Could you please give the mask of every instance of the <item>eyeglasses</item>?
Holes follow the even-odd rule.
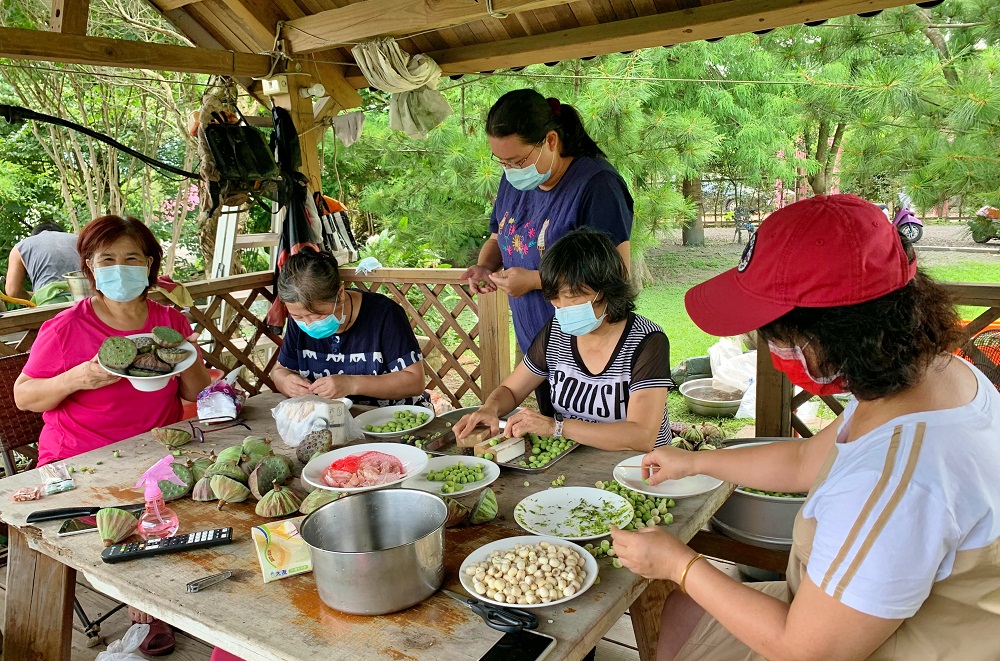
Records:
[[[227,421],[231,423],[205,430],[197,426],[190,420],[187,421],[192,431],[192,435],[200,444],[205,442],[204,434],[239,426],[244,427],[247,431],[252,431],[251,427],[244,422],[239,420],[233,420],[230,418],[215,418],[198,421],[210,425],[220,424]]]
[[[534,146],[530,152],[523,158],[515,162],[507,161],[500,159],[495,155],[491,154],[492,159],[506,169],[521,169],[530,158],[534,151],[544,143],[544,140]]]

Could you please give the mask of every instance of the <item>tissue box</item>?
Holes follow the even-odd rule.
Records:
[[[312,571],[310,552],[308,546],[299,535],[298,526],[305,517],[298,517],[281,521],[272,522],[252,528],[252,536],[262,572],[264,583]]]

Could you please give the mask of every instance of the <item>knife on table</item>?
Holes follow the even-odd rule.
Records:
[[[26,518],[26,523],[34,523],[54,520],[58,520],[96,515],[98,511],[106,507],[115,507],[133,513],[142,512],[145,507],[145,503],[137,504],[97,506],[86,506],[40,510],[34,511],[28,514]]]

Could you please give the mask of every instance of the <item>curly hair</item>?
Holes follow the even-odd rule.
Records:
[[[961,331],[951,295],[919,268],[914,278],[902,288],[870,301],[854,305],[823,308],[797,308],[758,330],[765,339],[801,345],[806,341],[816,348],[819,375],[843,374],[849,389],[859,400],[874,400],[893,395],[916,385],[929,365],[942,353],[954,350],[960,342]],[[916,258],[909,241],[903,238],[904,249],[911,262]]]
[[[539,267],[539,272],[544,299],[551,301],[558,297],[562,288],[567,287],[572,295],[580,295],[586,289],[599,294],[601,300],[606,301],[608,322],[614,323],[624,320],[635,308],[635,292],[631,284],[627,267],[607,233],[587,227],[582,227],[568,233],[555,242],[546,252]]]

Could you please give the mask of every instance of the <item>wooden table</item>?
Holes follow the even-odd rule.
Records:
[[[378,617],[351,616],[329,609],[319,599],[311,573],[264,584],[249,529],[265,521],[253,513],[253,503],[230,504],[220,513],[213,504],[183,499],[171,504],[181,519],[180,533],[226,526],[234,527],[234,541],[231,545],[112,565],[100,561],[101,541],[94,534],[57,538],[58,521],[27,525],[24,518],[33,510],[82,505],[110,505],[141,502],[142,494],[131,488],[143,471],[166,454],[164,448],[146,434],[66,461],[76,467],[77,489],[26,503],[14,503],[10,496],[17,488],[39,482],[38,471],[31,471],[0,480],[0,518],[10,526],[4,653],[9,660],[69,660],[76,571],[82,572],[95,589],[145,611],[197,637],[252,661],[384,659],[394,661],[478,660],[500,636],[471,611],[440,593],[406,611]],[[540,629],[559,641],[549,659],[582,659],[629,607],[642,660],[654,659],[660,604],[670,588],[663,582],[650,582],[600,560],[600,582],[575,601],[536,610],[542,621]],[[513,506],[527,495],[548,487],[559,474],[566,474],[566,485],[592,485],[597,480],[610,480],[613,466],[631,453],[608,453],[580,446],[547,473],[533,475],[506,470],[493,486],[501,510],[495,523],[446,531],[446,588],[461,591],[457,570],[465,556],[483,544],[523,532],[512,519]],[[705,495],[678,501],[671,530],[683,540],[690,540],[727,498],[733,487],[725,485]],[[273,435],[275,451],[295,454],[277,438],[270,410],[282,396],[264,393],[249,400],[244,417],[256,435]],[[207,434],[206,443],[183,446],[187,458],[239,442],[249,431],[236,427]],[[233,578],[199,593],[187,594],[184,587],[189,581],[231,569]],[[93,474],[78,472],[84,466],[96,468]]]

